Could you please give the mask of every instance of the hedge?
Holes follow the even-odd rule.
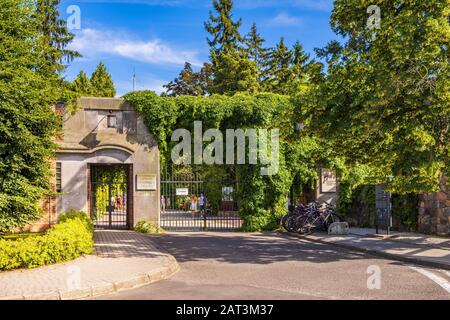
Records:
[[[0,239],[0,270],[8,270],[20,268],[32,268],[72,260],[84,254],[88,254],[92,253],[94,245],[93,238],[93,226],[89,218],[86,213],[75,211],[69,211],[63,215],[55,226],[43,235],[12,240]]]

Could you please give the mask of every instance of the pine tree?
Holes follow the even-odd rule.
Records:
[[[290,81],[289,88],[289,93],[294,94],[299,93],[303,93],[307,90],[308,74],[308,64],[309,56],[303,49],[303,47],[299,41],[294,44],[292,51],[291,74],[292,77]]]
[[[287,94],[289,90],[288,88],[292,77],[291,66],[292,57],[292,53],[286,45],[285,46],[284,38],[282,37],[276,47],[271,49],[268,55],[267,69],[267,73],[263,83],[265,91],[283,94]]]
[[[239,29],[242,23],[241,19],[234,21],[232,13],[233,7],[233,0],[214,0],[213,5],[216,15],[210,12],[209,21],[205,22],[205,28],[212,38],[207,40],[210,47],[213,77],[213,81],[211,93],[226,94],[233,94],[237,92],[255,92],[259,90],[258,75],[258,70],[255,62],[250,60],[243,44],[244,40],[241,35]]]
[[[239,50],[243,39],[239,31],[239,29],[242,23],[241,19],[234,21],[232,16],[233,2],[232,0],[214,0],[213,5],[214,9],[218,15],[214,16],[213,12],[210,12],[209,17],[209,21],[205,22],[205,29],[212,37],[212,39],[207,39],[208,43],[211,48],[211,54],[216,54],[222,51],[226,51],[226,52]]]
[[[51,62],[53,66],[58,66],[58,70],[49,70],[49,72],[60,72],[64,69],[63,65],[58,63],[61,61],[68,63],[72,62],[74,58],[82,56],[77,52],[72,50],[68,50],[67,47],[74,37],[74,35],[68,31],[65,21],[60,18],[58,7],[60,3],[60,0],[37,0],[36,5],[36,14],[39,22],[38,27],[42,33],[44,41],[53,49],[47,52],[47,57]]]
[[[84,71],[80,71],[79,73],[72,83],[72,89],[76,92],[81,95],[87,96],[91,95],[92,91],[91,83],[89,79]]]
[[[245,38],[246,49],[250,60],[255,62],[258,70],[258,75],[259,81],[261,84],[265,76],[265,67],[267,64],[268,53],[268,49],[263,46],[265,41],[260,35],[257,30],[255,22],[252,26],[251,30]]]
[[[116,92],[113,81],[111,76],[108,72],[103,62],[100,62],[96,69],[92,75],[90,80],[92,89],[92,95],[99,97],[115,97]]]

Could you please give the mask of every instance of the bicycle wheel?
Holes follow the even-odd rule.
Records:
[[[291,216],[287,218],[285,229],[289,232],[296,232],[296,225],[295,216]]]
[[[287,226],[287,222],[290,216],[288,215],[284,215],[286,216],[283,216],[281,220],[281,224],[284,229],[288,231]]]

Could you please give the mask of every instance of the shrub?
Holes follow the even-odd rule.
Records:
[[[83,254],[88,254],[92,253],[94,244],[93,239],[93,226],[88,216],[81,212],[71,211],[62,215],[58,224],[43,235],[12,240],[0,239],[0,270],[9,270],[19,268],[31,268],[72,260]]]
[[[86,213],[81,211],[70,210],[60,215],[59,219],[59,223],[74,219],[79,219],[85,224],[87,228],[93,232],[94,230],[94,226],[91,219],[90,218]]]
[[[138,222],[134,229],[136,232],[150,234],[159,234],[164,233],[164,230],[156,225],[155,223],[151,222],[143,221],[139,221],[141,222]]]

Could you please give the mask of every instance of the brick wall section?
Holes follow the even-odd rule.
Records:
[[[21,231],[26,232],[41,232],[47,230],[57,222],[56,196],[52,195],[43,198],[40,202],[40,206],[43,213],[41,219],[21,229]],[[52,160],[50,169],[51,171],[51,189],[54,193],[56,189],[55,178],[56,166],[56,162]]]
[[[419,232],[429,234],[450,235],[450,188],[449,179],[445,177],[442,177],[440,185],[440,191],[435,193],[429,193],[420,196],[419,221]]]

